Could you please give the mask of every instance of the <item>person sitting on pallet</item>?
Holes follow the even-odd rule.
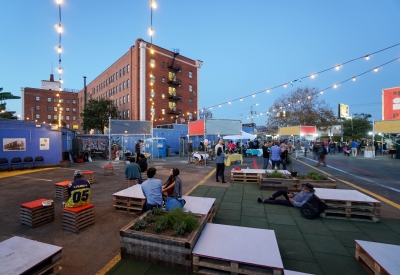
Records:
[[[293,207],[300,207],[305,203],[311,198],[315,191],[313,185],[309,183],[307,183],[303,185],[303,189],[300,193],[296,194],[292,193],[288,193],[286,189],[281,189],[276,192],[271,196],[268,199],[264,200],[262,198],[258,197],[257,201],[260,203],[271,204],[275,204],[288,206]],[[281,196],[281,195],[285,197],[285,200],[274,200],[278,197]]]
[[[77,207],[85,205],[90,203],[90,183],[86,180],[83,177],[82,171],[78,170],[77,169],[74,173],[74,182],[70,183],[68,186],[68,193],[69,197],[66,203],[65,202],[65,207]]]
[[[127,179],[138,179],[138,183],[141,184],[142,184],[141,170],[140,166],[136,163],[135,164],[135,159],[134,157],[130,157],[129,161],[131,162],[125,167],[125,175]]]
[[[156,173],[156,168],[152,167],[150,167],[147,171],[148,180],[145,181],[141,186],[142,191],[146,199],[142,209],[142,213],[147,212],[145,211],[151,210],[155,207],[162,207],[163,200],[162,199],[162,184],[161,180],[157,179],[153,179]]]
[[[148,165],[146,157],[145,158],[144,154],[140,154],[139,156],[139,160],[138,164],[140,168],[141,172],[145,172],[147,169]]]

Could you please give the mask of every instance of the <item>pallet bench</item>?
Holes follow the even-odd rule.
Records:
[[[283,266],[275,234],[273,230],[259,229],[242,227],[208,223],[205,227],[193,251],[193,271],[202,274],[246,274],[250,275],[261,274],[268,274],[279,275],[283,274]],[[268,243],[268,249],[261,245],[261,243]]]
[[[68,191],[68,185],[72,183],[74,181],[62,181],[64,182],[59,182],[54,184],[54,198],[57,199],[61,199],[65,200],[69,198]]]
[[[58,274],[61,270],[60,264],[62,257],[62,247],[52,245],[24,238],[15,236],[0,243],[0,258],[1,274]]]
[[[138,179],[134,178],[136,179],[131,179],[125,178],[125,182],[126,188],[128,188],[135,185],[139,183]]]
[[[72,208],[66,207],[62,209],[62,229],[78,234],[80,230],[92,225],[95,223],[95,217],[94,204],[88,204],[86,205]]]
[[[212,223],[214,220],[216,212],[215,203],[216,198],[209,198],[190,196],[182,196],[182,197],[186,202],[185,206],[183,207],[183,211],[185,212],[189,212],[189,211],[195,214],[197,214],[206,215],[206,219],[207,223]]]
[[[83,178],[87,180],[90,184],[93,184],[94,182],[94,171],[82,171]]]
[[[356,244],[356,248],[355,255],[356,260],[361,263],[368,273],[385,275],[392,274],[398,274],[400,269],[400,264],[398,260],[398,257],[400,253],[400,246],[396,245],[380,243],[372,242],[367,241],[355,240]]]
[[[256,183],[260,184],[262,177],[263,174],[265,174],[265,170],[263,169],[246,169],[238,170],[232,169],[231,172],[231,182],[237,182],[252,183]]]
[[[46,201],[46,199],[40,199],[22,204],[20,210],[21,218],[21,223],[29,226],[33,228],[40,226],[47,223],[53,222],[55,217],[54,206],[54,201],[51,206],[42,206],[42,202]]]
[[[121,211],[127,213],[135,213],[142,210],[144,202],[145,202],[145,197],[142,192],[141,185],[136,184],[128,188],[113,194],[113,204],[114,210],[119,211]]]
[[[325,203],[329,207],[324,212],[320,214],[320,217],[325,218],[331,218],[351,220],[356,220],[378,222],[380,221],[380,215],[381,203],[378,201],[356,190],[331,189],[321,188],[315,188],[315,195]]]
[[[114,170],[114,166],[111,164],[107,164],[109,165],[105,165],[103,166],[104,170],[104,175],[113,175],[114,173],[113,168]]]

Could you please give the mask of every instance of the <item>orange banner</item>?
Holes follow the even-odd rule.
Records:
[[[382,89],[382,120],[399,120],[400,118],[400,87],[395,87],[393,88]]]

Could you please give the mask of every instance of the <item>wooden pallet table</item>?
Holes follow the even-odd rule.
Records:
[[[231,172],[231,182],[237,182],[252,183],[256,183],[260,184],[261,180],[263,174],[265,174],[265,170],[263,169],[246,169],[238,170],[232,169]]]
[[[272,274],[277,275],[283,274],[283,266],[275,234],[273,230],[259,229],[208,223],[205,227],[193,251],[193,271],[202,274],[246,274],[251,275]],[[264,246],[259,244],[268,244],[268,250]]]
[[[0,274],[57,274],[61,271],[60,262],[62,258],[62,247],[51,245],[20,237],[15,236],[0,243]]]
[[[103,166],[104,170],[104,175],[112,175],[115,173],[113,172],[114,166],[112,164],[108,164]]]
[[[141,187],[142,186],[137,184],[133,186],[113,194],[113,204],[114,210],[121,211],[127,213],[135,213],[142,210],[143,205],[145,201],[145,197],[142,191]]]
[[[189,212],[189,211],[195,214],[207,215],[206,216],[206,222],[211,223],[214,221],[215,213],[216,215],[215,200],[217,199],[213,198],[196,197],[192,196],[182,196],[182,197],[186,202],[186,203],[183,209],[184,212]]]
[[[139,183],[138,179],[131,179],[125,178],[125,182],[126,188],[133,186]]]
[[[69,198],[68,191],[68,185],[74,181],[62,181],[64,182],[59,182],[54,184],[54,198],[57,199],[61,199],[65,200]]]
[[[83,178],[89,181],[90,184],[93,184],[94,182],[94,171],[82,171]]]
[[[54,201],[51,206],[42,206],[42,202],[47,200],[45,199],[40,199],[22,204],[20,210],[21,218],[21,224],[24,224],[34,228],[50,222],[54,221],[55,216],[54,207]]]
[[[359,240],[355,240],[356,244],[355,258],[359,261],[368,272],[368,273],[385,275],[392,274],[400,274],[400,261],[399,263],[400,246],[396,245],[387,244],[374,242],[363,241]]]
[[[315,195],[323,201],[328,207],[320,216],[323,218],[331,218],[351,220],[356,220],[378,222],[380,221],[380,216],[381,202],[370,197],[356,190],[333,189],[321,188],[315,188]]]
[[[95,217],[94,204],[88,204],[83,206],[71,208],[67,207],[62,209],[62,229],[78,234],[80,230],[92,225],[95,223]]]

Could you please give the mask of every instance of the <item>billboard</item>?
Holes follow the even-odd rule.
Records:
[[[399,120],[400,118],[400,87],[394,87],[392,88],[387,88],[382,90],[382,120]]]
[[[349,105],[341,104],[342,103],[338,104],[338,118],[342,119],[346,119],[350,117],[349,109]]]

